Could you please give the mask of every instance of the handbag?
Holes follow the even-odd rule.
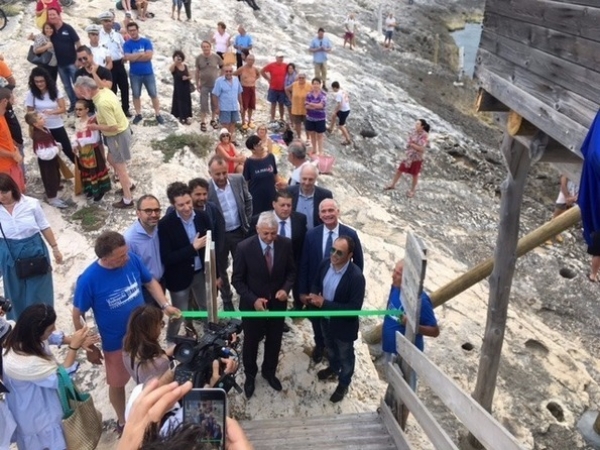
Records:
[[[39,55],[35,53],[32,45],[29,49],[27,59],[30,63],[37,65],[48,65],[52,59],[52,52],[46,51]]]
[[[48,258],[44,255],[37,256],[26,258],[15,258],[10,247],[0,222],[0,231],[6,243],[10,255],[14,262],[15,266],[16,274],[19,279],[26,279],[38,276],[44,275],[50,272],[51,268]]]
[[[94,450],[98,444],[102,433],[102,414],[95,408],[92,396],[89,394],[79,392],[75,387],[72,380],[66,371],[63,366],[59,366],[57,373],[58,379],[58,392],[63,412],[62,426],[67,446],[67,450]]]

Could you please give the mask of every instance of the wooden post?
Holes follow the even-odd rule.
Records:
[[[439,50],[440,38],[439,33],[436,33],[435,36],[434,43],[434,47],[433,62],[435,66],[437,66],[439,61]]]
[[[517,247],[521,207],[526,179],[531,166],[531,160],[528,148],[517,141],[506,132],[501,147],[508,170],[507,177],[501,186],[501,200],[499,229],[494,257],[494,268],[489,282],[490,286],[487,318],[476,385],[472,396],[486,411],[491,412],[506,324],[507,313],[513,276],[517,258]],[[478,449],[482,446],[471,433],[468,441]]]
[[[212,233],[209,229],[206,234],[206,247],[204,264],[206,293],[207,305],[208,321],[214,323],[218,322],[217,290],[216,283],[215,247],[215,244],[212,240]]]

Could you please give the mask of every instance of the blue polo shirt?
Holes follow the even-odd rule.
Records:
[[[252,37],[248,34],[247,33],[243,36],[241,35],[237,35],[234,40],[234,46],[244,47],[245,48],[249,47],[253,45],[253,41]],[[237,49],[237,53],[241,53],[241,49]]]
[[[139,53],[143,53],[147,51],[153,51],[153,46],[151,40],[141,37],[137,40],[129,40],[124,43],[123,48],[124,53],[134,54]],[[150,75],[154,74],[151,60],[147,61],[142,61],[130,62],[130,74],[135,75]]]
[[[321,48],[321,47],[329,49],[332,47],[331,42],[325,35],[322,40],[316,37],[311,41],[310,48],[312,49]],[[318,64],[325,63],[328,58],[327,52],[323,51],[313,52],[313,62]]]
[[[212,91],[212,94],[218,97],[219,105],[219,109],[222,111],[239,111],[239,106],[238,97],[242,92],[242,87],[237,77],[233,76],[229,82],[224,75],[216,79],[215,85]]]

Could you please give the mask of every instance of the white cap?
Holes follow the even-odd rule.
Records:
[[[277,57],[283,57],[285,56],[283,52],[281,51],[277,51],[275,55]]]
[[[106,19],[113,20],[114,18],[114,17],[113,13],[109,11],[106,11],[99,14],[98,17],[99,20],[108,20]]]
[[[86,27],[85,30],[86,33],[99,33],[101,29],[102,28],[98,25],[93,24]]]
[[[222,128],[219,132],[219,136],[225,135],[226,134],[230,134],[229,130],[226,128]]]

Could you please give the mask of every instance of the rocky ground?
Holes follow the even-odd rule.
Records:
[[[433,291],[492,254],[496,244],[500,182],[507,176],[497,147],[501,133],[473,113],[474,86],[453,87],[454,71],[448,68],[456,61],[447,28],[481,16],[481,0],[418,1],[412,7],[402,2],[383,2],[383,11],[392,6],[400,23],[394,52],[382,49],[375,13],[380,4],[374,0],[348,0],[342,7],[334,0],[260,1],[261,11],[254,14],[243,2],[209,0],[193,3],[193,23],[177,23],[170,20],[170,5],[153,2],[150,8],[158,17],[141,25],[142,33],[153,39],[156,48],[154,60],[163,110],[169,111],[172,88],[167,69],[173,49],[181,48],[188,56],[198,54],[199,40],[208,38],[218,20],[225,20],[230,29],[243,22],[254,39],[258,66],[269,62],[276,50],[283,50],[296,65],[311,73],[310,55],[305,51],[316,28],[324,25],[333,42],[329,80],[338,80],[351,94],[352,111],[350,125],[354,134],[369,123],[379,135],[367,141],[357,136],[354,147],[344,148],[338,135],[327,138],[326,150],[337,158],[333,175],[320,177],[320,184],[333,190],[342,208],[343,221],[358,229],[366,252],[367,308],[384,308],[393,262],[402,257],[407,230],[415,232],[428,244],[429,256],[426,288]],[[598,368],[595,357],[598,342],[597,301],[600,287],[586,281],[588,260],[578,228],[566,233],[563,245],[541,248],[519,260],[513,284],[508,323],[493,414],[530,449],[585,449],[574,425],[583,412],[599,403]],[[326,399],[334,386],[316,384],[315,367],[309,362],[310,330],[306,323],[294,323],[293,332],[285,337],[279,373],[285,389],[278,395],[258,382],[255,398],[248,402],[241,395],[231,398],[231,413],[243,419],[330,414],[374,410],[386,386],[377,378],[378,350],[357,342],[357,375],[347,400],[332,407]],[[474,387],[486,314],[487,282],[483,282],[436,310],[442,330],[440,338],[427,341],[427,355],[469,393]],[[90,246],[100,227],[123,231],[134,219],[134,213],[111,210],[109,197],[99,210],[89,210],[84,200],[75,198],[76,205],[63,213],[44,206],[68,262],[56,268],[57,300],[60,325],[68,330],[71,294],[77,275],[94,259]],[[159,128],[147,120],[145,126],[134,126],[135,147],[131,168],[139,192],[152,192],[164,202],[167,183],[207,175],[205,160],[187,149],[175,151],[170,162],[164,162],[162,152],[153,149],[150,142],[173,133],[198,132],[198,123],[188,128],[172,120]],[[425,118],[432,124],[431,145],[417,194],[412,200],[405,197],[406,183],[386,195],[381,190],[393,174],[409,132],[417,118]],[[523,235],[549,220],[558,188],[558,175],[550,166],[538,165],[529,176],[523,205],[521,228]],[[12,18],[3,33],[0,48],[18,76],[17,99],[22,104],[29,65],[24,59],[29,44],[24,38],[33,30],[32,5],[27,5],[23,13]],[[103,371],[84,364],[80,383],[91,390],[109,425],[113,416],[102,381]],[[111,6],[108,0],[78,3],[67,11],[64,19],[81,31],[91,18]],[[418,390],[451,436],[460,437],[464,430],[424,385]],[[342,23],[348,12],[356,12],[361,25],[356,52],[341,48]],[[29,151],[28,164],[33,194],[41,197],[41,185]],[[419,448],[429,448],[415,423],[410,423],[409,434]],[[440,65],[432,64],[436,33],[440,36]],[[578,275],[569,281],[558,275],[561,267],[572,267]],[[106,432],[101,448],[112,448],[115,436]],[[266,103],[260,100],[258,118],[265,121]],[[363,329],[371,327],[378,319],[365,319]],[[288,170],[283,151],[279,170]],[[261,100],[267,87],[263,82],[259,88]],[[144,99],[145,115],[151,116],[148,102]],[[474,346],[469,352],[461,347],[467,342]],[[87,226],[87,222],[100,221],[100,226]]]

